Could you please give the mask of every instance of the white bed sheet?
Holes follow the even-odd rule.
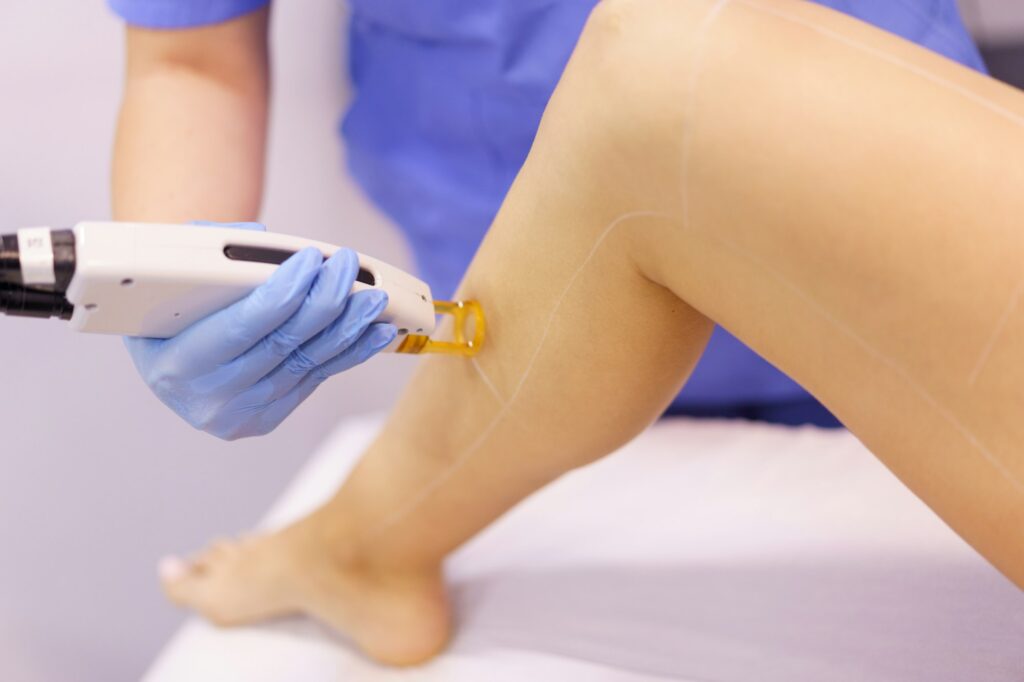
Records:
[[[746,423],[664,420],[614,456],[565,477],[526,501],[456,554],[449,564],[460,629],[449,651],[431,664],[411,670],[387,670],[365,660],[342,640],[303,620],[235,630],[219,630],[198,621],[189,622],[171,641],[145,678],[146,682],[337,682],[346,680],[547,681],[587,680],[625,682],[663,680],[722,681],[1024,681],[1024,594],[979,558],[846,432],[784,428]],[[309,462],[269,515],[264,525],[279,526],[316,505],[334,490],[377,429],[380,420],[368,417],[345,422]]]

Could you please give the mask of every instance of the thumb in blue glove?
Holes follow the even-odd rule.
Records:
[[[387,295],[380,290],[350,293],[360,267],[356,253],[344,248],[325,261],[317,249],[307,248],[287,259],[266,282],[243,299],[199,321],[171,339],[125,338],[126,347],[145,382],[165,404],[196,428],[228,440],[266,434],[275,428],[326,379],[362,363],[390,344],[398,333],[394,325],[374,322],[387,306]],[[207,225],[265,230],[264,226],[256,223],[198,223]]]

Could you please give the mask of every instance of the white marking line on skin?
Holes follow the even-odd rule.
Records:
[[[805,301],[826,321],[857,344],[870,356],[896,374],[929,406],[958,432],[972,448],[979,452],[992,467],[1018,491],[1024,493],[1024,484],[955,414],[914,378],[912,374],[896,361],[873,346],[850,326],[835,316],[800,287],[761,259],[720,238],[716,233],[710,237],[728,249],[758,266]],[[803,26],[855,49],[863,50],[892,64],[922,76],[931,82],[945,86],[990,110],[1024,126],[1024,119],[1009,111],[935,75],[877,50],[800,18],[772,8],[766,8],[751,0],[735,0],[756,12],[760,11]],[[697,88],[699,84],[705,33],[701,33],[698,39],[698,53],[695,59],[695,72],[690,93],[692,114],[684,134],[692,138],[695,125]],[[690,161],[689,145],[686,141],[684,148],[683,178],[687,178]],[[714,9],[720,11],[730,0],[722,0]],[[704,21],[701,27],[709,31],[713,22]],[[683,187],[684,197],[688,197],[688,187]],[[684,222],[684,228],[690,228],[689,222]]]
[[[930,407],[959,433],[971,447],[981,454],[989,464],[1019,492],[1024,493],[1024,485],[1004,463],[948,408],[927,389],[914,378],[912,374],[895,360],[877,349],[850,326],[835,316],[799,286],[759,258],[738,248],[712,234],[711,238],[731,251],[753,263],[789,289],[814,309],[820,317],[854,342],[876,361],[892,371],[921,398],[924,403]]]
[[[916,65],[803,18],[773,7],[767,7],[753,0],[734,0],[753,10],[772,15],[789,22],[797,24],[817,33],[882,60],[916,75],[932,83],[955,93],[1019,126],[1024,127],[1024,115],[1014,111],[992,101],[961,85],[933,73],[925,68]]]
[[[445,469],[432,479],[412,498],[371,528],[363,538],[363,543],[376,538],[411,513],[434,492],[455,475],[472,457],[510,411],[521,390],[532,371],[535,363],[546,342],[550,330],[564,300],[581,274],[589,264],[600,247],[611,233],[628,220],[643,217],[666,217],[667,214],[651,211],[634,211],[622,215],[612,221],[599,237],[581,264],[570,278],[549,314],[539,340],[518,383],[507,401],[503,402],[500,409],[474,441]]]
[[[667,217],[663,212],[635,210],[618,216],[603,231],[581,264],[570,278],[565,288],[561,293],[546,321],[539,341],[533,352],[521,377],[507,401],[503,403],[492,420],[466,450],[448,467],[427,483],[418,494],[379,523],[367,535],[367,539],[377,537],[414,510],[436,490],[448,480],[470,460],[472,456],[508,413],[533,369],[535,363],[546,341],[554,320],[565,298],[580,275],[590,262],[601,245],[612,232],[628,220],[640,217]],[[699,25],[702,37],[730,0],[719,0],[706,14]],[[700,69],[695,69],[695,74],[690,85],[696,87]],[[481,372],[488,384],[490,380]],[[687,143],[684,139],[684,151]]]
[[[489,377],[484,371],[477,358],[473,357],[471,360],[473,366],[484,383],[500,404],[503,408],[507,402],[505,400]]]
[[[507,402],[483,368],[475,356],[471,361],[478,374],[483,382],[488,388],[497,401],[500,407],[505,407]],[[524,430],[528,428],[517,419],[512,418],[512,423]],[[510,413],[511,418],[516,415]]]
[[[772,15],[783,20],[803,26],[826,37],[868,54],[959,95],[977,105],[994,113],[1019,127],[1024,127],[1024,115],[1007,108],[982,96],[967,88],[935,74],[923,68],[807,20],[773,7],[767,7],[753,0],[736,0],[753,10]],[[1024,281],[1014,291],[1010,304],[996,323],[993,331],[980,353],[973,370],[968,379],[968,386],[973,387],[1024,293]]]
[[[683,125],[682,156],[682,164],[681,173],[683,225],[685,230],[690,227],[690,211],[688,169],[693,137],[692,132],[692,126],[686,123],[691,122],[696,118],[696,94],[702,74],[702,69],[706,38],[715,23],[731,0],[719,0],[706,14],[696,29],[697,35],[694,45],[694,55],[692,69],[686,92],[687,102]]]
[[[814,309],[819,316],[862,348],[868,355],[894,372],[930,407],[948,423],[1008,481],[1019,491],[1024,492],[1024,486],[1002,462],[946,407],[925,388],[900,364],[877,349],[844,322],[837,318],[796,284],[756,257],[715,236],[715,240],[733,252],[749,260],[792,291]],[[556,315],[571,288],[611,232],[628,220],[640,217],[673,217],[664,213],[653,211],[632,211],[616,218],[602,233],[559,297],[546,322],[541,338],[512,394],[470,446],[448,467],[427,483],[423,489],[407,503],[375,525],[365,539],[369,540],[380,535],[415,509],[468,462],[508,413],[529,376],[546,340]],[[947,87],[968,99],[1024,127],[1024,118],[959,86],[915,66],[800,18],[747,0],[735,0],[755,11],[761,11],[804,26],[856,49],[862,50],[887,62],[906,69],[938,85]],[[731,0],[719,0],[708,12],[700,23],[689,93],[690,125],[684,129],[683,152],[683,229],[689,229],[688,173],[696,111],[696,96],[702,74],[703,56],[706,36]]]
[[[989,359],[1013,314],[1018,308],[1021,298],[1024,294],[1024,280],[1022,280],[1015,289],[1003,313],[997,323],[988,341],[984,347],[968,379],[968,386],[973,387]]]
[[[413,512],[435,491],[455,474],[472,456],[496,428],[503,417],[509,411],[509,404],[505,403],[499,410],[494,417],[472,443],[468,447],[453,463],[427,482],[421,490],[409,500],[369,529],[361,541],[365,543],[378,537]]]
[[[540,339],[521,377],[510,398],[509,404],[515,400],[530,374],[550,331],[554,320],[564,300],[580,275],[589,264],[600,247],[609,235],[622,224],[629,220],[642,217],[665,217],[666,214],[655,211],[631,211],[620,216],[611,222],[600,235],[582,263],[573,274],[562,292],[556,301],[554,308],[548,316]]]

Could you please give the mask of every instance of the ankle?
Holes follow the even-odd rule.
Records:
[[[349,555],[349,567],[368,576],[374,576],[383,580],[426,581],[434,581],[442,575],[442,561],[428,560],[417,557],[411,557],[407,552],[395,553],[383,547],[364,544]]]
[[[345,516],[325,506],[299,522],[291,529],[302,552],[310,556],[306,558],[329,562],[334,570],[380,579],[432,579],[441,575],[442,561],[413,556],[407,550],[397,551],[386,543],[369,540],[340,520]]]

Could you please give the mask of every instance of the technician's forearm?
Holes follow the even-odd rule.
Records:
[[[254,220],[258,215],[262,193],[267,123],[268,75],[265,52],[257,50],[240,58],[236,68],[225,68],[223,60],[189,59],[187,54],[155,55],[146,41],[172,39],[174,35],[129,31],[128,69],[114,152],[112,186],[113,215],[116,219],[173,222],[201,219],[225,221]],[[190,49],[202,55],[202,45]]]
[[[122,107],[114,154],[112,191],[113,213],[116,219],[176,222],[200,218],[226,221],[256,219],[260,206],[264,157],[265,101],[256,96],[228,91],[196,74],[171,70],[146,77],[128,87]]]

